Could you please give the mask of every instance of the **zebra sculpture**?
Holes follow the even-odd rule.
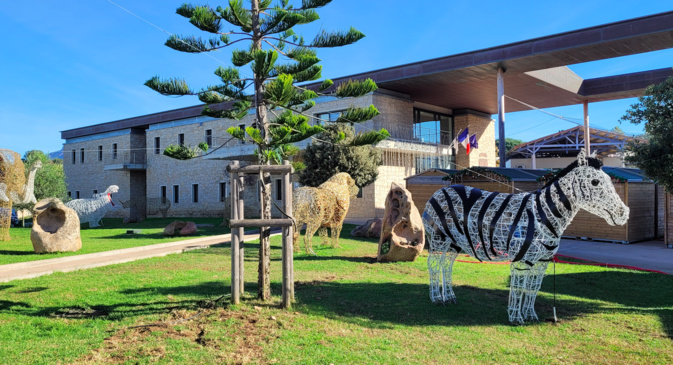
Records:
[[[601,170],[602,163],[594,157],[588,157],[582,149],[577,160],[560,172],[539,191],[531,193],[510,194],[482,191],[476,188],[456,185],[440,189],[429,199],[423,214],[423,222],[429,238],[429,250],[428,267],[430,279],[430,299],[436,303],[456,302],[451,282],[451,270],[458,253],[462,251],[481,261],[511,261],[511,275],[508,313],[510,322],[520,324],[527,320],[538,320],[533,306],[548,264],[558,249],[560,237],[578,211],[582,209],[603,218],[611,225],[624,225],[628,219],[629,211],[617,194],[609,176]]]

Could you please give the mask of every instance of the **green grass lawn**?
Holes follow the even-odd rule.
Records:
[[[98,252],[190,239],[202,236],[209,236],[229,233],[229,228],[218,228],[223,218],[149,218],[140,223],[123,224],[121,219],[110,218],[112,219],[103,219],[103,227],[88,228],[88,224],[83,224],[81,231],[82,247],[78,252],[35,254],[30,239],[30,228],[10,228],[11,240],[0,242],[0,265],[77,255]],[[167,237],[163,235],[163,229],[174,220],[192,221],[198,224],[212,224],[214,227],[200,227],[195,235],[186,237],[179,236]],[[140,230],[139,234],[125,234],[129,229]]]
[[[507,322],[508,265],[455,263],[454,278],[458,303],[444,306],[431,304],[428,295],[426,252],[414,263],[374,264],[377,245],[374,240],[354,240],[347,237],[351,227],[345,227],[340,249],[319,246],[317,237],[314,243],[317,255],[295,254],[296,301],[291,311],[280,310],[280,237],[272,237],[272,291],[276,295],[269,304],[254,300],[256,289],[257,244],[246,244],[246,295],[239,306],[211,300],[229,292],[230,267],[229,248],[223,246],[123,264],[0,284],[0,363],[20,364],[73,363],[144,363],[367,364],[530,363],[673,364],[673,276],[590,266],[556,264],[556,308],[560,322],[555,324],[543,320],[552,316],[554,298],[551,266],[535,306],[542,322],[513,327]]]

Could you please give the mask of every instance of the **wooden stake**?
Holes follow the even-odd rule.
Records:
[[[282,229],[282,264],[283,268],[282,273],[282,307],[288,309],[289,309],[294,298],[293,256],[293,226],[289,226]],[[290,172],[284,173],[283,190],[283,209],[288,216],[292,216],[292,187],[291,185]],[[284,165],[289,165],[289,161],[284,161]]]
[[[239,304],[241,292],[240,287],[240,266],[239,262],[240,258],[239,253],[239,229],[231,229],[231,300],[233,304]],[[239,216],[238,207],[239,207],[238,202],[240,198],[239,189],[238,173],[231,173],[230,177],[231,191],[231,217],[230,221],[238,220]],[[238,165],[238,161],[232,161],[234,166]]]
[[[245,279],[244,274],[245,271],[244,266],[245,257],[244,254],[244,227],[238,228],[239,244],[239,287],[241,295],[245,292],[244,283]],[[244,176],[240,175],[238,179],[239,198],[238,203],[238,219],[244,220],[244,201],[243,197],[244,187]]]

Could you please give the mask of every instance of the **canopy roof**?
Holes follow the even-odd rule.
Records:
[[[534,153],[536,157],[575,157],[584,146],[585,135],[583,126],[577,126],[572,128],[539,138],[535,140],[518,145],[512,148],[507,154],[507,159],[518,158],[530,158]],[[590,140],[591,150],[603,156],[623,151],[626,146],[629,142],[645,141],[641,139],[614,132],[594,128],[590,128]]]

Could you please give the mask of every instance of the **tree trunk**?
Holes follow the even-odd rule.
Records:
[[[260,227],[260,239],[258,274],[258,299],[266,301],[270,299],[271,295],[270,290],[270,231],[269,227]],[[269,130],[265,105],[263,98],[264,92],[264,79],[266,75],[254,75],[255,93],[255,102],[257,125],[266,144],[270,141]],[[260,194],[261,214],[261,219],[271,219],[271,192],[270,175],[266,172],[264,176],[260,176],[260,183],[263,181]],[[253,49],[262,49],[262,43],[259,19],[259,0],[252,0],[252,19]],[[264,149],[261,145],[258,149],[259,165],[269,164],[264,153]]]

